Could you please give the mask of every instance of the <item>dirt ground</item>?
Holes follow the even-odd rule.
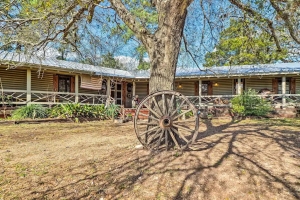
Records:
[[[212,119],[202,123],[195,151],[187,151],[182,153],[174,151],[150,153],[146,150],[138,150],[134,147],[139,144],[134,132],[132,123],[118,124],[112,124],[108,121],[81,123],[63,123],[4,125],[0,125],[0,199],[118,199],[203,199],[208,200],[231,199],[300,199],[300,120],[249,120],[237,121]]]

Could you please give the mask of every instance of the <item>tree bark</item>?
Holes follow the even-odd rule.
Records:
[[[178,57],[183,30],[187,13],[187,9],[193,0],[160,0],[152,1],[154,7],[155,6],[158,13],[158,28],[156,32],[152,33],[148,30],[126,9],[121,0],[110,0],[112,6],[119,16],[124,22],[135,34],[138,39],[143,43],[147,50],[149,55],[150,61],[150,94],[158,91],[167,90],[174,90],[174,82]]]
[[[174,83],[178,57],[183,31],[184,26],[187,13],[187,8],[192,1],[173,0],[171,1],[157,1],[156,4],[157,9],[159,12],[159,27],[158,31],[154,34],[154,38],[150,45],[147,45],[146,47],[148,51],[150,59],[150,93],[165,90],[174,90],[175,82]]]

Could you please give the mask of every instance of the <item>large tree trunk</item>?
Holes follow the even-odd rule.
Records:
[[[180,0],[174,0],[170,1],[156,1],[156,7],[159,12],[159,28],[150,43],[144,43],[148,51],[150,59],[150,80],[149,84],[150,88],[150,94],[158,91],[169,90],[175,90],[175,76],[180,45],[184,26],[187,13],[188,1]],[[164,136],[166,141],[166,148],[168,149],[168,145],[173,146],[176,144],[170,138],[172,137],[169,133]],[[164,102],[161,98],[157,98],[158,103],[161,109],[163,106]],[[178,135],[174,134],[176,140],[177,140],[180,145],[182,142]],[[174,102],[170,102],[172,96],[168,96],[166,100],[168,105]],[[159,108],[152,103],[152,110],[159,111]],[[166,112],[164,116],[169,116]],[[150,117],[148,122],[152,122],[151,121]],[[150,125],[148,128],[152,128]],[[178,129],[174,127],[176,130]]]
[[[142,42],[147,49],[150,59],[150,68],[151,72],[150,79],[150,93],[165,90],[174,90],[174,82],[177,62],[183,30],[187,13],[187,9],[193,0],[151,0],[152,3],[156,8],[158,15],[158,30],[153,34],[131,13],[127,9],[124,5],[121,0],[109,0],[112,6],[119,16],[130,29],[134,32],[136,37]]]
[[[120,0],[110,0],[115,10],[122,19],[135,34],[138,39],[142,42],[147,49],[150,59],[150,82],[149,84],[150,94],[158,91],[167,90],[174,90],[176,69],[181,40],[186,17],[187,15],[187,8],[193,0],[151,0],[152,3],[156,8],[158,15],[158,30],[153,34],[148,30],[133,16],[127,10]],[[159,113],[165,104],[163,97],[157,97],[155,101],[150,100],[151,113],[149,113],[148,123],[151,123],[153,120],[150,116],[154,118],[158,117],[161,124],[165,118],[171,120],[173,116],[169,116],[175,111],[168,112],[168,108],[164,109],[162,116],[154,116],[153,109],[155,113]],[[167,132],[167,128],[163,128],[163,134],[165,134],[166,148],[170,145],[173,146],[175,143],[170,140],[171,136],[169,132]],[[146,144],[149,138],[159,133],[153,132],[146,133],[145,140]],[[171,103],[176,103],[175,101],[171,102],[172,97],[168,96],[165,100],[167,105]],[[157,125],[147,125],[147,130],[152,130],[150,129]],[[178,135],[174,135],[179,144],[181,141]],[[159,106],[154,103],[157,102]]]
[[[174,90],[175,83],[174,82],[179,51],[184,26],[187,13],[187,8],[190,2],[182,0],[174,0],[172,1],[160,1],[156,3],[157,10],[159,11],[159,27],[158,31],[154,34],[154,38],[150,42],[145,45],[148,51],[150,59],[150,69],[151,73],[149,87],[150,85],[150,94],[157,91],[168,90]]]
[[[169,90],[174,90],[175,82],[175,76],[178,58],[183,31],[187,14],[187,9],[193,0],[151,0],[152,4],[156,8],[158,15],[158,27],[155,33],[151,33],[135,16],[130,13],[124,5],[121,0],[109,0],[112,6],[119,16],[130,29],[134,32],[136,37],[144,44],[148,52],[150,60],[150,77],[149,90],[150,94],[158,91]],[[158,100],[160,105],[162,103]]]

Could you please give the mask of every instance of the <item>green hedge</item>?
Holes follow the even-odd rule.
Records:
[[[43,107],[40,105],[32,104],[27,106],[23,106],[19,108],[12,113],[12,119],[19,120],[28,118],[32,119],[41,118],[48,118],[46,117],[55,118],[93,118],[106,119],[110,119],[119,115],[120,107],[113,104],[107,107],[104,105],[81,105],[77,103],[73,104],[61,104],[57,105],[50,109]]]
[[[250,89],[246,91],[241,95],[235,97],[231,100],[233,113],[234,113],[239,116],[265,116],[271,111],[272,111],[271,103],[259,96],[257,96],[257,94],[254,89]]]

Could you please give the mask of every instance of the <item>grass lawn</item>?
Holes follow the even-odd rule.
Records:
[[[0,199],[102,199],[205,199],[209,200],[230,199],[300,199],[300,120],[250,120],[236,121],[212,119],[214,120],[202,122],[197,142],[194,146],[197,150],[182,153],[173,151],[157,153],[151,153],[146,150],[138,150],[134,148],[139,143],[135,135],[132,123],[120,124],[112,124],[108,121],[81,123],[57,123],[4,125],[0,125]]]

